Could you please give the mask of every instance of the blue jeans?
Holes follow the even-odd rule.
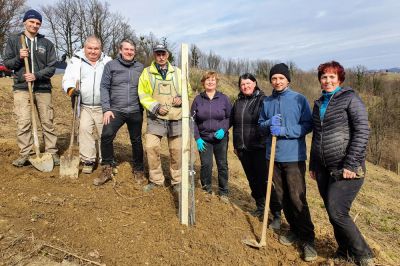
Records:
[[[210,143],[206,142],[206,150],[202,152],[199,152],[201,161],[201,166],[200,177],[202,188],[208,192],[212,192],[212,179],[213,157],[214,154],[218,171],[218,177],[219,195],[228,195],[228,167],[227,158],[228,138],[227,134],[223,139],[219,141],[214,143]]]
[[[320,167],[316,172],[316,177],[319,191],[325,205],[329,218],[334,230],[334,234],[338,245],[338,252],[344,256],[348,255],[349,257],[358,261],[363,258],[369,258],[373,257],[372,252],[353,220],[349,214],[352,203],[356,197],[364,182],[364,178],[346,180],[340,179],[337,182],[335,177],[332,177],[326,168]]]
[[[131,146],[132,146],[133,168],[136,171],[144,171],[143,156],[143,150],[141,134],[143,118],[143,112],[129,113],[124,113],[116,111],[113,111],[115,118],[111,119],[110,123],[103,126],[101,138],[101,142],[102,162],[103,165],[112,165],[114,162],[114,158],[113,141],[119,129],[126,123],[127,125],[130,138]]]

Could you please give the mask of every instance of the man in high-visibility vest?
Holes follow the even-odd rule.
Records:
[[[166,47],[161,44],[157,44],[153,49],[154,60],[149,67],[145,68],[142,73],[139,80],[139,96],[141,104],[147,111],[147,131],[145,137],[145,148],[147,155],[149,170],[149,183],[144,187],[144,191],[149,191],[158,186],[164,186],[165,177],[162,171],[160,155],[162,137],[167,137],[170,155],[170,163],[171,183],[175,192],[178,192],[181,181],[181,150],[182,110],[181,105],[182,101],[181,96],[182,85],[181,80],[181,70],[173,65],[168,61],[169,53]],[[187,93],[190,94],[190,88]]]

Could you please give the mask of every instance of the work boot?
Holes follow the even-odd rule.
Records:
[[[181,192],[181,183],[176,184],[172,185],[172,187],[173,193],[178,194]]]
[[[274,214],[273,219],[269,226],[270,229],[275,230],[280,230],[281,222],[281,220],[280,213],[278,214]]]
[[[152,182],[149,182],[148,184],[143,187],[143,191],[145,192],[149,192],[156,188],[164,187],[164,185],[158,185]]]
[[[87,161],[85,161],[83,166],[82,173],[89,174],[91,174],[93,171],[95,164],[95,162]]]
[[[58,154],[56,153],[52,154],[52,155],[54,166],[59,166],[60,164],[60,158]]]
[[[17,158],[17,159],[12,162],[12,166],[13,165],[17,167],[22,167],[27,164],[27,163],[29,159],[29,155],[24,155],[26,156],[21,156]]]
[[[304,243],[303,246],[303,252],[304,260],[307,262],[313,261],[317,259],[317,252],[314,247],[314,244],[310,243]]]
[[[257,206],[256,209],[250,212],[251,215],[258,218],[262,218],[264,214],[264,206]]]
[[[104,165],[102,169],[102,172],[99,177],[95,178],[93,181],[93,185],[98,186],[105,184],[107,182],[112,179],[113,176],[112,171],[112,166],[110,165]]]
[[[289,246],[298,241],[298,238],[293,232],[289,231],[287,235],[281,235],[279,238],[279,242],[284,245]]]
[[[133,178],[136,183],[140,185],[141,184],[145,183],[146,179],[143,171],[134,171],[133,174]]]

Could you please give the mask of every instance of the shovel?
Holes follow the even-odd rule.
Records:
[[[38,170],[44,172],[49,172],[53,170],[54,164],[52,156],[50,153],[46,153],[40,154],[39,142],[38,138],[37,127],[35,105],[33,94],[32,82],[28,82],[28,88],[30,100],[31,112],[32,122],[32,126],[34,145],[34,150],[36,155],[29,158],[29,162]],[[26,74],[30,73],[29,63],[27,57],[24,58],[25,70]],[[20,39],[22,48],[26,49],[25,37],[22,34]]]
[[[79,174],[79,166],[80,160],[79,156],[74,156],[72,155],[73,149],[75,130],[76,117],[78,101],[78,96],[74,96],[75,98],[73,110],[72,128],[71,129],[70,142],[69,147],[67,151],[67,155],[63,156],[61,156],[60,161],[60,177],[69,177],[72,179],[77,179]],[[79,80],[76,84],[76,90],[79,90]]]
[[[272,136],[271,152],[270,154],[269,167],[267,189],[265,205],[264,212],[262,228],[261,239],[258,243],[255,239],[243,239],[242,242],[243,243],[247,245],[258,249],[262,247],[266,246],[266,232],[267,228],[268,216],[270,201],[272,184],[272,180],[274,165],[275,156],[276,140],[276,136]]]

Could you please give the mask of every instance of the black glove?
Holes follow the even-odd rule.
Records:
[[[76,97],[80,95],[80,91],[74,88],[69,88],[67,92],[70,97]]]

